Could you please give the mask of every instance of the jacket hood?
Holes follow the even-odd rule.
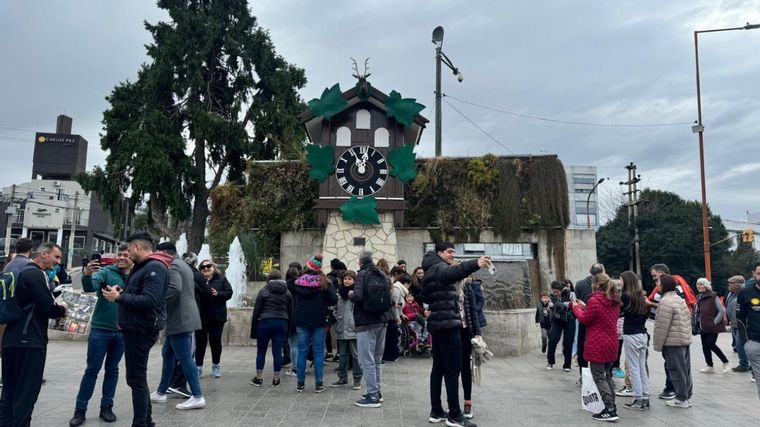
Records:
[[[284,295],[288,291],[286,282],[283,280],[271,280],[267,283],[266,287],[271,293],[280,295]]]
[[[168,269],[172,264],[175,258],[174,257],[163,252],[154,252],[147,256],[146,256],[145,260],[150,260],[152,259],[160,261],[165,264],[165,265]]]
[[[607,298],[605,293],[600,291],[594,291],[589,299],[589,300],[594,299],[598,299],[601,304],[606,307],[618,306],[621,304],[617,298],[611,299]]]
[[[428,251],[423,257],[422,266],[425,271],[426,271],[433,265],[441,262],[445,262],[436,252],[432,251]]]

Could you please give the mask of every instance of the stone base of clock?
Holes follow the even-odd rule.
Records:
[[[360,253],[365,250],[372,252],[375,261],[384,257],[392,266],[397,260],[397,243],[393,212],[380,212],[381,225],[366,225],[344,221],[340,211],[329,211],[327,216],[326,227],[323,244],[323,263],[325,270],[329,270],[329,263],[333,258],[337,258],[344,262],[350,270],[358,271],[359,267],[358,258]],[[355,245],[355,238],[364,239],[364,245]]]

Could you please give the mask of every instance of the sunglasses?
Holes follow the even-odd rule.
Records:
[[[199,268],[199,269],[204,270],[212,268],[213,266],[209,264],[205,264],[207,265],[201,265]]]

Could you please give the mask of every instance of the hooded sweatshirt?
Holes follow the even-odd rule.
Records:
[[[256,298],[252,319],[251,332],[251,338],[255,338],[257,326],[259,321],[267,319],[277,319],[289,321],[292,316],[293,299],[284,280],[270,280],[259,292]]]
[[[118,311],[118,327],[125,333],[144,334],[153,335],[165,327],[166,313],[165,299],[169,281],[169,269],[174,258],[162,252],[153,252],[134,266],[128,278],[126,285],[120,298],[116,300],[119,306]]]
[[[305,274],[297,279],[293,288],[294,292],[293,296],[295,309],[294,308],[293,321],[296,327],[312,328],[323,327],[326,325],[327,314],[329,306],[334,306],[337,302],[337,294],[332,283],[329,280],[326,290],[321,290],[319,282],[319,275],[315,274]]]
[[[583,357],[588,361],[594,363],[610,363],[617,360],[618,346],[617,322],[620,312],[620,302],[616,299],[609,299],[604,292],[597,291],[592,293],[584,311],[577,303],[572,305],[573,312],[579,321],[586,326],[586,337]]]

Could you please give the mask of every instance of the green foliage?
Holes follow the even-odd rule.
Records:
[[[496,166],[496,157],[490,154],[480,158],[473,158],[468,163],[468,176],[472,185],[477,188],[488,189],[492,189],[499,175],[499,171]]]
[[[747,243],[741,242],[741,235],[737,239],[739,243],[734,251],[729,251],[716,262],[713,262],[713,280],[712,282],[714,290],[724,294],[727,289],[727,285],[725,281],[716,281],[715,278],[728,278],[735,275],[741,275],[745,276],[751,270],[752,266],[760,262],[760,252],[755,251],[751,243]]]
[[[332,116],[344,110],[348,107],[348,102],[343,97],[339,85],[337,83],[330,88],[325,88],[320,98],[315,98],[309,101],[308,105],[314,115],[319,116],[327,120],[330,120]]]
[[[350,200],[339,207],[343,215],[343,219],[347,222],[355,222],[368,225],[381,223],[377,209],[377,201],[374,196],[364,197],[360,199],[352,195]]]
[[[640,251],[643,280],[647,288],[653,285],[647,268],[656,263],[665,263],[673,273],[683,276],[693,286],[697,279],[704,276],[703,242],[701,216],[701,204],[695,201],[686,201],[674,193],[656,190],[644,189],[639,197],[646,202],[639,205],[639,217]],[[627,208],[620,208],[615,218],[600,228],[597,233],[597,252],[600,262],[604,263],[609,274],[618,274],[629,269],[630,251],[634,231],[628,226]],[[719,215],[709,215],[710,239],[713,243],[728,237]],[[713,266],[718,265],[727,253],[730,242],[724,242],[712,246],[710,251]],[[723,283],[729,276],[716,270],[713,275],[713,283]]]
[[[414,163],[417,155],[414,152],[414,144],[405,144],[404,146],[390,150],[388,154],[388,162],[392,167],[390,173],[391,176],[395,177],[401,181],[406,182],[415,179],[416,175],[416,169]]]
[[[389,95],[385,100],[386,112],[386,116],[395,118],[398,122],[403,124],[408,127],[412,125],[414,116],[423,110],[425,106],[416,102],[416,98],[402,98],[400,94],[394,90]]]
[[[297,92],[306,82],[304,71],[290,64],[276,52],[267,31],[259,27],[251,14],[246,0],[213,1],[195,0],[158,0],[158,6],[166,11],[170,21],[145,25],[154,40],[146,46],[150,61],[141,68],[137,81],[118,84],[107,99],[110,105],[103,115],[104,134],[100,146],[109,153],[105,166],[78,178],[86,190],[98,191],[105,207],[115,219],[119,218],[122,194],[131,194],[131,208],[147,197],[151,221],[162,218],[167,212],[179,220],[192,219],[189,241],[190,249],[197,250],[202,242],[208,211],[208,192],[220,183],[226,173],[228,181],[241,183],[247,159],[273,159],[279,152],[295,159],[305,135],[295,116],[306,109]],[[213,170],[213,176],[207,178],[207,170]]]
[[[307,157],[309,164],[309,177],[320,182],[324,182],[327,177],[335,172],[334,161],[334,147],[330,145],[322,146],[315,144],[307,144]]]

